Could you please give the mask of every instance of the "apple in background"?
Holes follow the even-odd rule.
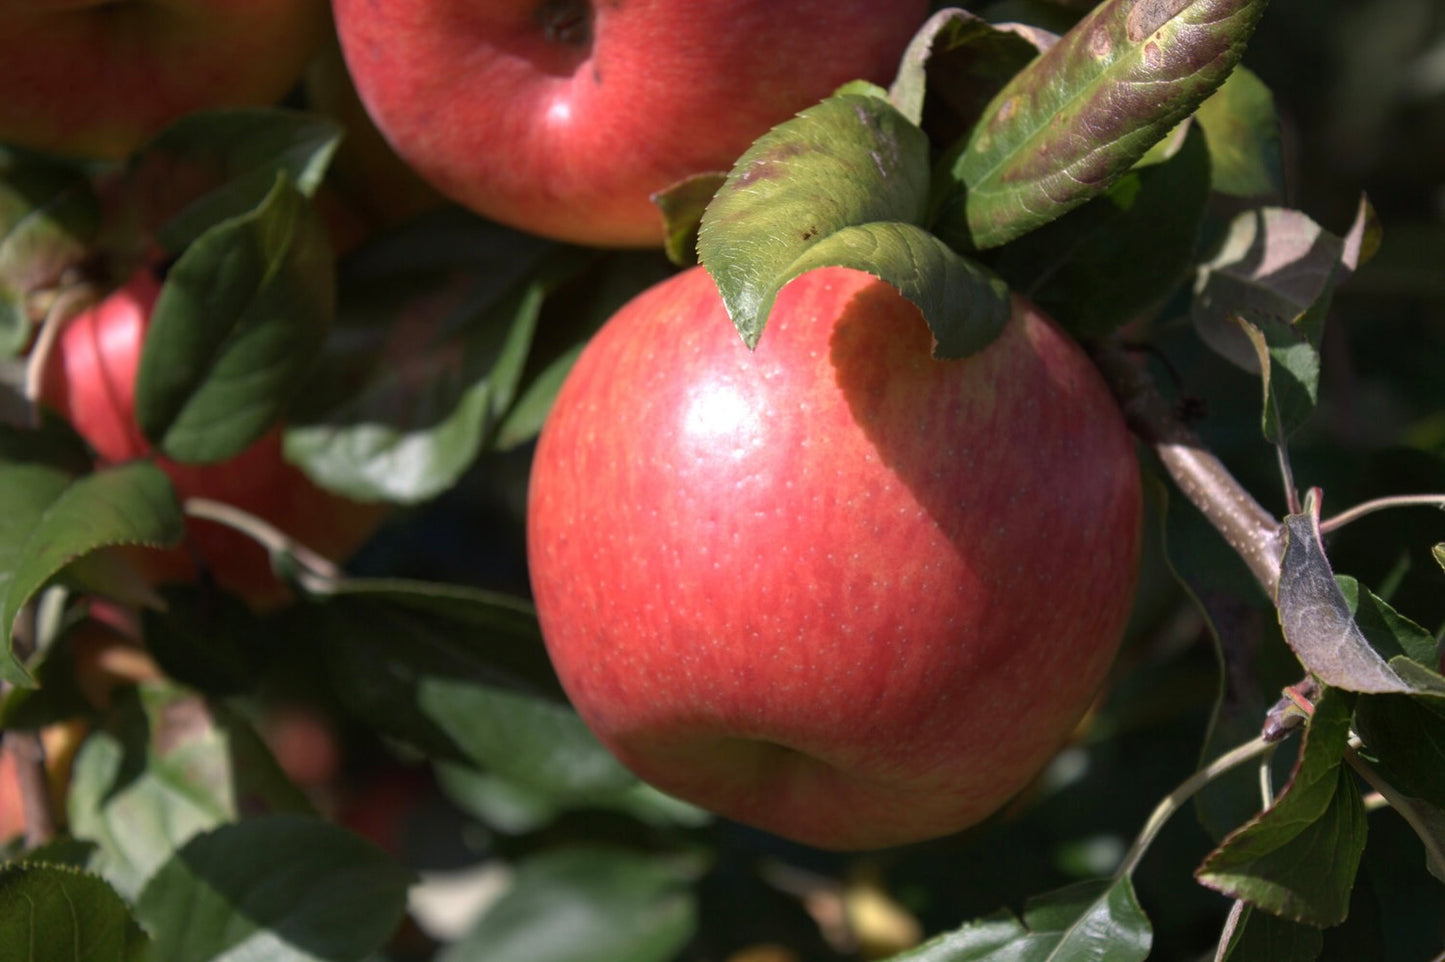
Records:
[[[321,489],[283,458],[280,429],[274,429],[236,457],[213,464],[180,464],[157,455],[134,420],[135,384],[144,338],[162,284],[151,271],[141,270],[122,288],[68,322],[46,364],[40,400],[69,421],[94,450],[99,464],[114,464],[141,457],[151,457],[168,474],[180,498],[197,496],[222,501],[265,519],[308,547],[336,560],[349,556],[371,535],[387,511],[384,505],[357,503]],[[273,574],[266,551],[249,537],[212,521],[187,519],[187,544],[173,550],[137,549],[135,557],[155,583],[195,581],[200,560],[220,587],[244,598],[256,609],[272,608],[290,598],[289,590]]]
[[[334,38],[313,61],[305,73],[304,86],[309,107],[327,115],[343,127],[345,135],[328,169],[328,179],[366,219],[371,227],[386,228],[448,205],[450,201],[427,183],[398,156],[372,122],[360,100],[348,73],[338,44]]]
[[[564,385],[538,443],[529,492],[528,553],[542,634],[568,695],[597,736],[645,781],[718,813],[815,846],[854,851],[924,840],[971,826],[999,808],[1046,765],[1101,688],[1130,611],[1137,570],[1142,507],[1137,462],[1122,416],[1086,354],[1036,308],[1016,298],[1010,322],[995,343],[967,360],[935,361],[921,313],[890,286],[864,273],[835,268],[811,271],[783,288],[756,352],[745,350],[707,273],[699,266],[648,289],[619,311],[590,342]]]
[[[929,14],[928,0],[631,0],[624,3],[577,0],[334,0],[333,11],[346,62],[362,101],[399,155],[442,192],[478,213],[519,229],[577,243],[611,247],[661,247],[663,223],[649,196],[695,174],[727,169],[759,135],[853,79],[891,81],[905,46]]]
[[[166,125],[188,113],[209,108],[263,105],[277,102],[298,82],[306,65],[324,41],[328,25],[327,0],[9,0],[0,9],[0,141],[47,151],[86,157],[117,158],[126,155]]]

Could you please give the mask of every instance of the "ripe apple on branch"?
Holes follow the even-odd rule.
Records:
[[[1321,351],[1332,297],[1379,245],[1368,203],[1338,236],[1289,207],[1274,100],[1242,59],[1264,0],[1122,0],[970,4],[729,0],[333,0],[334,49],[315,0],[236,2],[70,4],[30,1],[0,14],[0,101],[0,372],[30,389],[0,433],[1,800],[13,764],[27,825],[0,869],[0,931],[8,903],[37,906],[49,944],[72,945],[103,913],[131,950],[167,959],[275,952],[304,919],[307,958],[378,958],[410,903],[400,954],[626,962],[783,957],[857,959],[864,948],[838,894],[863,880],[934,929],[1015,904],[915,948],[921,926],[887,949],[900,962],[957,962],[982,956],[1250,958],[1252,950],[1370,944],[1372,918],[1390,927],[1388,962],[1428,956],[1445,868],[1438,635],[1401,613],[1438,595],[1436,565],[1395,562],[1416,533],[1373,539],[1395,567],[1361,567],[1343,527],[1382,508],[1442,500],[1361,493],[1332,419],[1309,420],[1328,381]],[[249,607],[190,584],[170,585],[143,633],[100,646],[137,663],[89,685],[72,630],[109,588],[117,549],[148,580],[192,582],[203,569]],[[393,772],[397,755],[429,785],[416,846],[389,855],[314,809],[360,770]],[[446,868],[485,869],[491,906],[435,929],[428,897],[466,883],[402,861],[445,849]],[[345,737],[260,739],[250,725],[279,703],[321,707]],[[1177,840],[1141,905],[1133,880],[1164,823],[1194,799],[1209,836]],[[85,739],[50,805],[39,733],[76,722]],[[347,495],[407,506],[354,579],[300,546],[343,560],[388,509]],[[1179,389],[1229,396],[1196,433],[1153,379],[1177,366]],[[1211,442],[1259,478],[1282,468],[1282,517],[1239,483]],[[132,42],[126,68],[89,48],[78,70],[53,67],[77,37]],[[1355,499],[1332,517],[1293,470]],[[220,501],[250,515],[250,538],[211,525]],[[739,920],[729,906],[782,903],[794,916]],[[312,111],[201,108],[272,103],[282,96]],[[62,416],[88,444],[34,412],[28,400]],[[1422,446],[1439,425],[1422,417],[1406,435]],[[1225,773],[1254,761],[1266,777],[1232,782]],[[174,46],[184,26],[221,43]],[[1426,858],[1394,858],[1416,835]],[[43,845],[67,827],[80,845]]]

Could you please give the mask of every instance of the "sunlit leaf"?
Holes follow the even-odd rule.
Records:
[[[665,962],[674,958],[690,937],[697,923],[696,897],[686,885],[686,878],[661,858],[614,849],[567,848],[536,855],[521,863],[507,892],[487,910],[468,934],[437,954],[437,962],[470,962],[483,958],[490,962]]]
[[[72,868],[32,862],[0,863],[0,953],[13,962],[147,962],[149,940],[131,915],[129,907],[105,881],[95,875]]]
[[[359,960],[384,946],[402,919],[412,875],[380,849],[357,835],[314,816],[278,814],[251,817],[237,823],[217,826],[193,836],[160,866],[138,897],[137,913],[155,937],[149,958],[157,962],[260,958],[282,962],[318,962],[322,960]]]
[[[1237,67],[1221,88],[1201,104],[1195,115],[1208,143],[1213,189],[1234,196],[1274,200],[1282,199],[1284,188],[1279,123],[1271,91],[1255,73],[1243,67]]]
[[[845,266],[861,267],[896,284],[910,280],[913,291],[926,292],[920,305],[944,356],[985,344],[997,331],[979,330],[959,339],[959,317],[995,318],[1003,295],[980,268],[959,266],[957,257],[917,227],[925,213],[929,179],[927,137],[884,99],[881,90],[850,87],[771,130],[743,154],[705,213],[699,237],[699,257],[717,284],[730,316],[747,346],[756,346],[776,295],[785,284],[807,269],[846,260]],[[940,317],[943,291],[968,294],[968,300]]]
[[[1149,956],[1152,940],[1152,928],[1137,900],[1131,880],[1127,877],[1116,880],[1085,882],[1029,899],[1021,920],[1005,910],[973,922],[893,958],[890,962],[1069,962],[1080,959],[1092,962],[1141,962]]]
[[[934,227],[945,240],[962,250],[999,246],[1058,217],[1108,188],[1174,126],[1220,86],[1238,61],[1266,3],[1262,0],[1110,0],[1099,5],[1053,46],[1022,70],[998,93],[970,134],[940,164]]]
[[[15,684],[30,685],[29,673],[10,655],[13,625],[22,606],[67,565],[96,549],[119,544],[171,545],[179,541],[183,532],[182,518],[170,482],[160,470],[147,462],[134,462],[74,479],[64,471],[37,464],[0,464],[0,630],[4,636],[6,657],[0,663],[0,677]]]
[[[193,835],[262,811],[309,812],[310,804],[286,777],[257,735],[237,714],[169,684],[153,683],[140,686],[136,696],[122,700],[103,729],[88,737],[76,758],[68,807],[70,827],[75,836],[98,845],[92,865],[125,897],[134,899],[150,876]]]
[[[330,249],[325,227],[305,197],[283,177],[256,208],[212,228],[190,245],[166,276],[145,342],[136,382],[136,418],[145,434],[168,456],[182,462],[215,462],[236,455],[265,434],[303,384],[333,318],[335,293]]]
[[[1204,862],[1197,872],[1200,882],[1233,898],[1242,899],[1266,911],[1294,921],[1324,926],[1339,924],[1345,917],[1366,837],[1365,809],[1352,774],[1342,762],[1349,730],[1353,697],[1339,690],[1325,689],[1315,705],[1291,779],[1272,805],[1228,837]]]

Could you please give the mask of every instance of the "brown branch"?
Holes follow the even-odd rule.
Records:
[[[1281,523],[1256,500],[1178,417],[1174,410],[1158,390],[1147,370],[1117,342],[1110,341],[1096,347],[1093,357],[1124,412],[1129,428],[1151,448],[1178,488],[1240,556],[1271,599],[1276,596],[1283,545]]]

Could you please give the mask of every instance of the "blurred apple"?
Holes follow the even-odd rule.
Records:
[[[303,544],[331,559],[345,559],[373,533],[386,511],[385,505],[356,503],[320,488],[283,458],[280,428],[273,429],[236,457],[214,464],[181,464],[158,455],[135,423],[135,380],[146,333],[161,285],[154,273],[144,269],[111,296],[68,322],[48,363],[42,383],[41,401],[66,418],[93,448],[100,464],[115,464],[141,457],[151,458],[168,474],[180,498],[203,497],[223,502],[264,519]],[[245,599],[256,609],[272,608],[290,598],[290,592],[273,573],[267,551],[251,538],[212,521],[190,517],[187,522],[187,543],[174,550],[135,549],[134,558],[156,583],[194,581],[204,570],[220,587]]]
[[[96,158],[121,158],[172,121],[199,109],[272,104],[280,100],[296,83],[327,34],[327,0],[7,0],[0,11],[0,141],[52,152]]]
[[[445,194],[485,216],[523,230],[587,245],[661,247],[664,227],[650,196],[692,175],[728,169],[753,139],[854,79],[892,80],[902,52],[929,12],[926,0],[642,0],[628,3],[550,0],[335,0],[333,13],[349,70],[368,112],[400,156]]]

